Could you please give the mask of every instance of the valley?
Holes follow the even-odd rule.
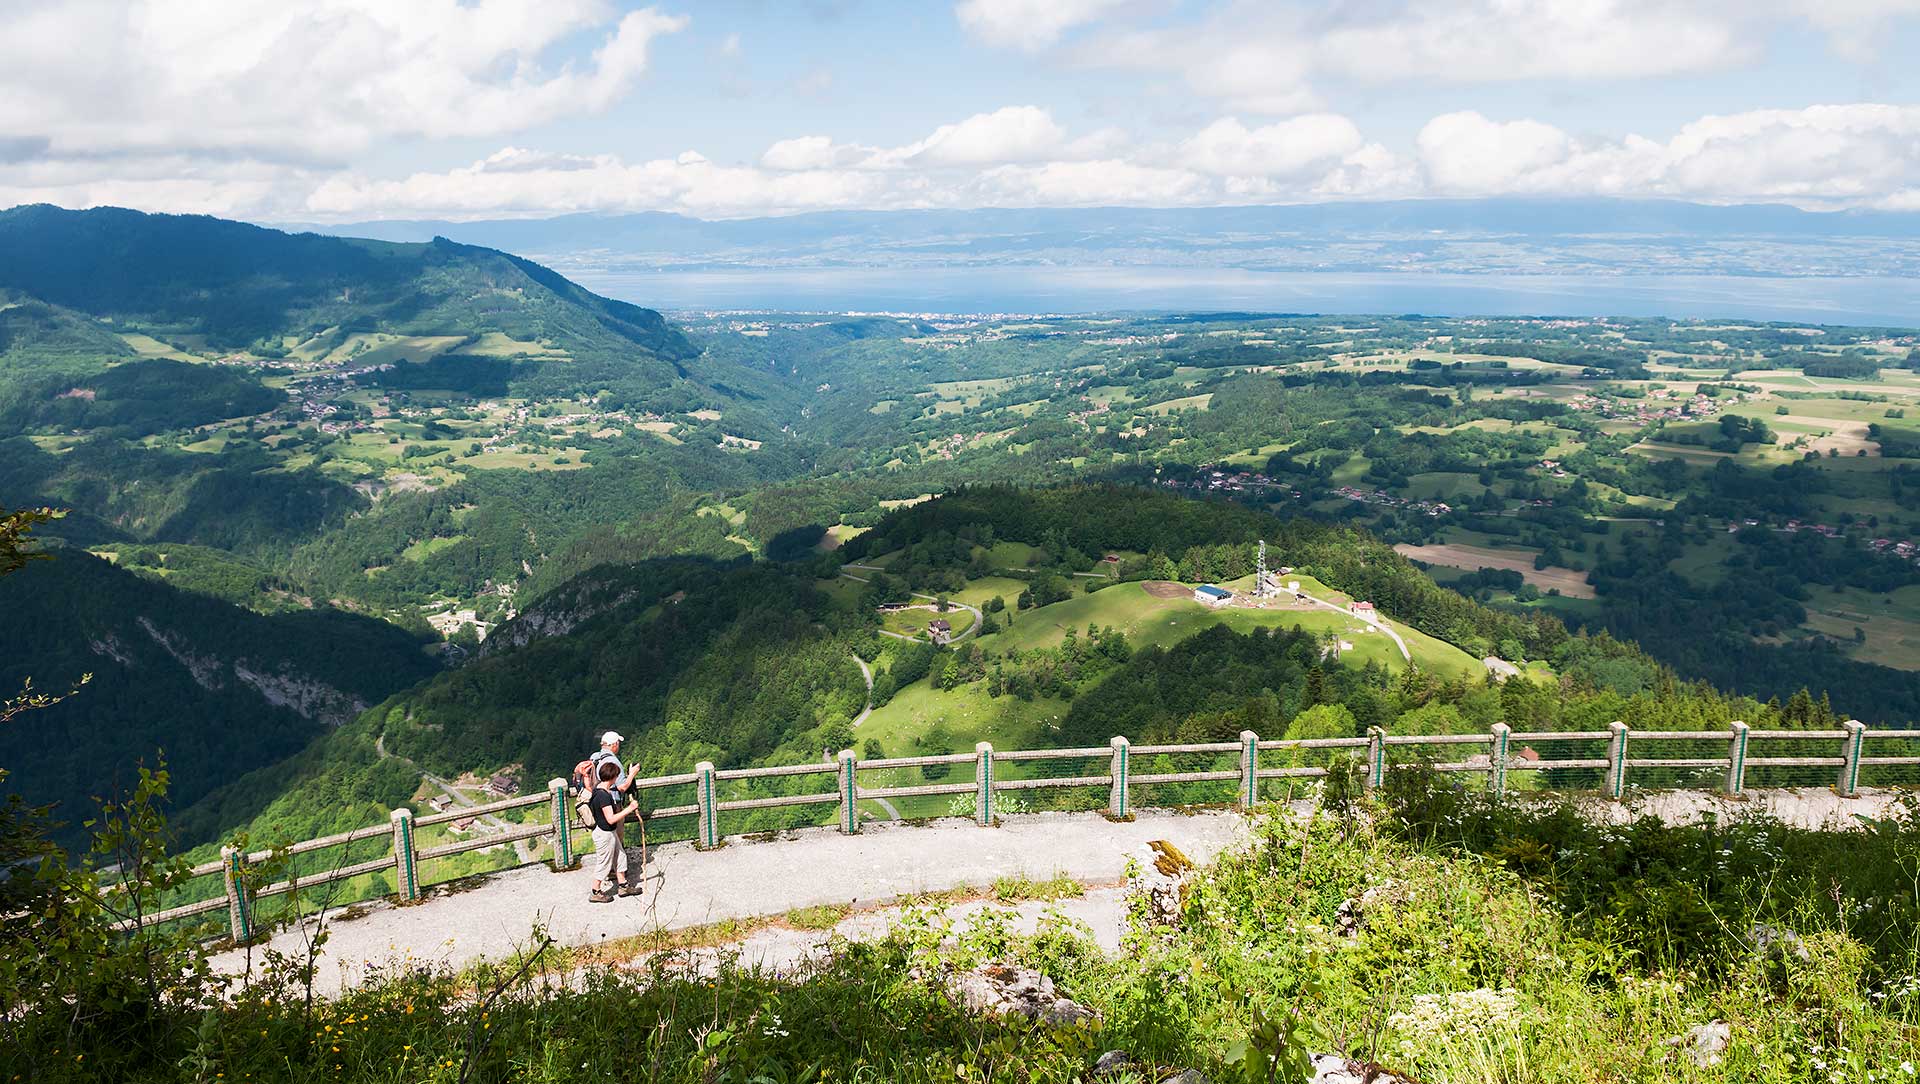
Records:
[[[1066,740],[1082,707],[1138,657],[1296,630],[1334,670],[1393,687],[1411,672],[1458,704],[1494,675],[1563,686],[1577,672],[1628,697],[1661,686],[1661,667],[1777,711],[1830,711],[1888,723],[1920,716],[1920,508],[1909,490],[1920,449],[1905,412],[1920,407],[1920,335],[1911,330],[1714,321],[1167,314],[946,316],[679,312],[670,318],[593,296],[536,264],[466,245],[343,241],[200,220],[25,208],[0,217],[13,254],[0,272],[14,333],[0,355],[0,504],[70,509],[41,536],[114,566],[91,643],[115,643],[105,613],[139,618],[191,598],[216,623],[354,617],[406,661],[353,712],[317,717],[211,775],[176,756],[181,825],[199,841],[238,826],[318,833],[337,821],[321,792],[375,808],[401,797],[393,754],[438,777],[562,771],[600,721],[618,721],[651,766],[812,758],[847,745],[897,756]],[[78,293],[57,238],[82,222],[126,230],[157,273],[196,230],[238,252],[227,264],[181,272],[224,285],[226,309],[180,292]],[[17,630],[4,676],[56,681],[131,662],[51,647]],[[1251,601],[1253,544],[1264,539],[1309,597]],[[182,741],[111,742],[119,772]],[[45,799],[60,785],[29,756],[12,785]],[[1012,498],[1051,486],[1094,521]],[[959,530],[985,493],[1016,509]],[[1189,597],[1208,582],[1239,595],[1217,610]],[[60,707],[48,718],[71,728],[102,708]],[[1204,697],[1150,724],[1177,732]],[[1374,602],[1391,636],[1346,610]],[[1400,691],[1389,716],[1426,702]],[[926,644],[936,618],[954,644]]]

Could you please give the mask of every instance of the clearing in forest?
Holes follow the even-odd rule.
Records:
[[[1544,591],[1557,588],[1562,596],[1592,600],[1596,596],[1593,587],[1586,582],[1585,573],[1558,565],[1536,570],[1533,564],[1534,552],[1521,550],[1503,550],[1455,544],[1433,544],[1417,546],[1403,543],[1394,546],[1395,551],[1413,560],[1471,571],[1486,568],[1519,572],[1525,581]]]

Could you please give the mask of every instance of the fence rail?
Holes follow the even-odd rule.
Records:
[[[1832,788],[1846,798],[1858,793],[1862,768],[1920,767],[1920,755],[1865,755],[1867,742],[1920,741],[1920,730],[1871,730],[1851,719],[1840,730],[1755,732],[1742,722],[1714,731],[1635,731],[1619,721],[1603,732],[1517,732],[1497,723],[1484,734],[1390,735],[1375,727],[1364,737],[1268,740],[1246,731],[1238,741],[1134,746],[1121,736],[1104,747],[997,751],[987,742],[966,753],[861,760],[849,749],[832,762],[720,770],[703,761],[690,773],[634,779],[635,793],[692,785],[694,802],[652,809],[649,822],[694,816],[694,843],[704,850],[722,845],[721,816],[834,805],[841,832],[859,832],[864,803],[877,803],[899,818],[894,801],[908,805],[913,817],[965,815],[988,827],[1016,795],[1069,790],[1105,790],[1107,815],[1126,819],[1136,798],[1149,805],[1225,804],[1229,799],[1217,784],[1233,783],[1232,804],[1245,810],[1259,803],[1262,782],[1325,778],[1330,757],[1360,757],[1366,788],[1380,787],[1408,749],[1482,747],[1462,760],[1424,762],[1435,771],[1486,775],[1491,793],[1504,795],[1509,771],[1602,771],[1602,788],[1611,799],[1624,796],[1630,771],[1725,771],[1719,788],[1732,797],[1744,793],[1750,770],[1776,768],[1836,768]],[[389,821],[252,854],[224,847],[220,860],[191,868],[191,879],[221,877],[219,893],[160,909],[127,925],[148,926],[227,911],[228,931],[237,942],[253,937],[257,901],[365,878],[391,879],[391,894],[406,903],[421,897],[421,863],[529,841],[551,842],[551,865],[557,872],[575,867],[576,833],[583,829],[567,780],[554,779],[543,792],[418,816],[409,808],[394,809]],[[546,806],[545,818],[422,847],[418,829]],[[312,856],[341,847],[335,866],[264,883],[278,857]],[[1540,757],[1529,746],[1555,742],[1606,743],[1605,756]],[[1750,742],[1839,744],[1802,755],[1748,756]],[[391,838],[390,851],[351,862],[353,844]],[[779,788],[820,774],[833,776],[833,788],[784,792]],[[970,764],[974,774],[969,782],[936,782],[955,768]],[[902,784],[898,774],[917,770],[927,781]],[[1151,758],[1151,770],[1133,770],[1138,757]],[[1700,747],[1718,743],[1725,753],[1711,756]],[[720,783],[745,792],[722,797]],[[1671,755],[1646,755],[1663,743]],[[1269,754],[1285,762],[1262,765]]]

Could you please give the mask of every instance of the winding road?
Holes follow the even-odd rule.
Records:
[[[873,711],[872,697],[873,675],[870,665],[856,654],[854,660],[861,670],[866,685],[867,699],[862,711],[852,720],[851,727],[858,728]],[[898,810],[887,799],[875,797],[866,799],[877,804],[886,811],[890,820],[897,822],[902,819]]]
[[[440,789],[453,805],[463,808],[471,808],[477,804],[458,791],[449,781],[422,769],[408,758],[388,752],[384,745],[384,733],[376,736],[376,753],[380,759],[392,758],[402,760],[417,770],[423,779]],[[534,862],[537,856],[532,841],[520,840],[514,842],[515,851],[522,864]],[[523,826],[506,822],[494,815],[488,814],[473,819],[501,832]]]

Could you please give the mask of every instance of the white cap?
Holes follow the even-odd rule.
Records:
[[[616,732],[610,730],[603,734],[601,740],[601,745],[608,745],[625,741],[623,736]]]

